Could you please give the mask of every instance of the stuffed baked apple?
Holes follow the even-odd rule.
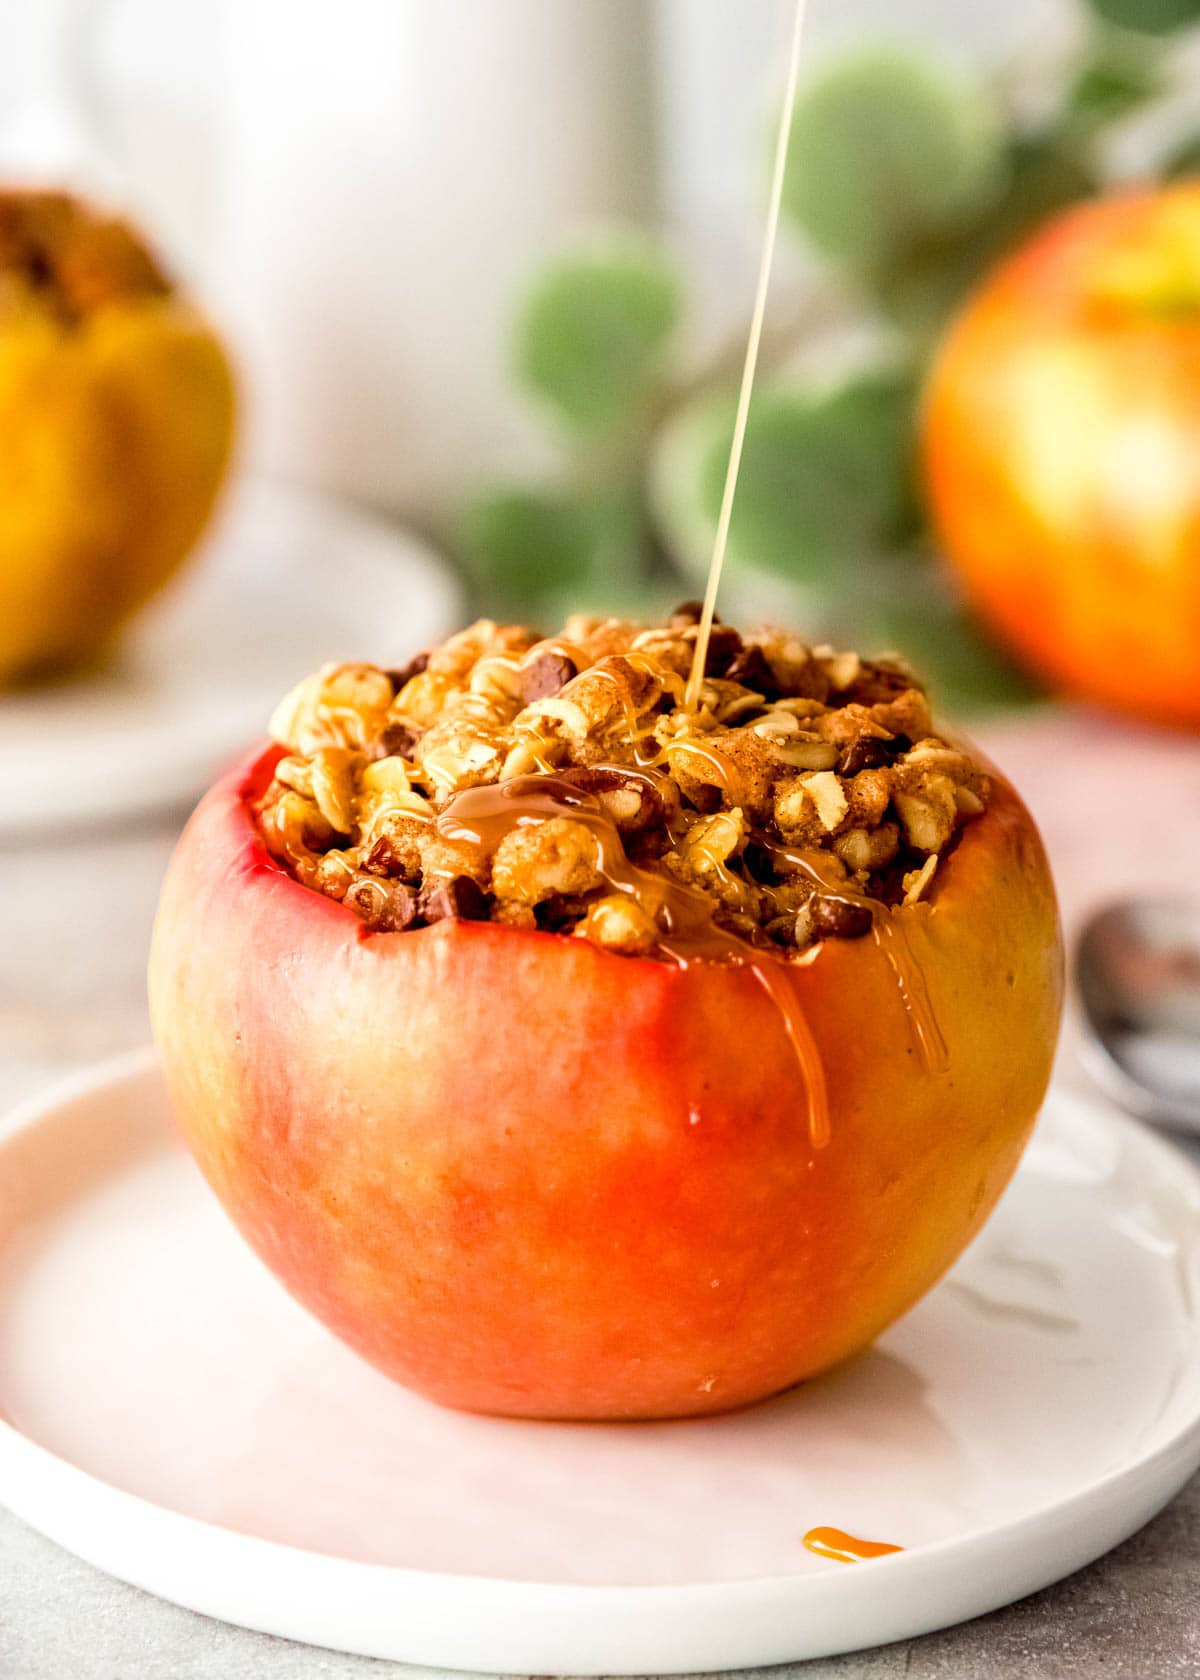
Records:
[[[185,831],[165,884],[150,968],[155,1030],[177,1114],[207,1178],[250,1244],[301,1302],[382,1371],[433,1399],[469,1410],[553,1418],[647,1418],[717,1411],[781,1390],[860,1349],[927,1291],[981,1226],[1013,1171],[1046,1088],[1060,1013],[1061,953],[1053,888],[1035,826],[1008,782],[964,744],[938,733],[921,688],[900,665],[716,626],[698,704],[684,700],[698,616],[685,606],[661,629],[579,617],[554,638],[482,621],[400,670],[341,664],[310,677],[276,712],[274,739],[209,792]]]
[[[130,226],[62,193],[0,189],[0,684],[78,663],[103,648],[120,625],[166,581],[193,547],[210,513],[228,463],[236,402],[224,349],[210,327],[174,285]]]

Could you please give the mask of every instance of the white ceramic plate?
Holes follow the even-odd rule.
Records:
[[[164,597],[134,622],[112,663],[98,673],[0,699],[0,838],[190,803],[247,742],[262,734],[274,702],[307,672],[329,659],[365,659],[392,665],[455,627],[463,606],[459,588],[446,564],[415,536],[374,517],[310,494],[247,480],[234,490],[201,554]]]
[[[984,1235],[939,1289],[867,1354],[834,1374],[754,1410],[702,1422],[621,1426],[540,1425],[457,1416],[412,1398],[360,1363],[295,1306],[241,1246],[173,1136],[161,1080],[148,1053],[97,1073],[14,1117],[0,1133],[0,1450],[0,1497],[31,1524],[107,1571],[195,1609],[261,1630],[350,1651],[439,1666],[540,1673],[664,1673],[769,1664],[895,1640],[975,1615],[1036,1589],[1101,1554],[1156,1512],[1200,1462],[1200,1188],[1195,1170],[1149,1133],[1073,1099],[1054,1099],[1016,1181]],[[811,1555],[801,1537],[818,1524],[905,1546],[904,1552],[850,1566]]]

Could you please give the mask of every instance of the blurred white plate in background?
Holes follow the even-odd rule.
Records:
[[[1147,1131],[1094,1103],[1052,1094],[1018,1174],[989,1225],[943,1283],[862,1357],[762,1406],[707,1420],[622,1426],[535,1424],[460,1415],[423,1402],[374,1372],[295,1305],[237,1237],[175,1133],[161,1074],[148,1052],[91,1072],[0,1123],[0,1500],[41,1531],[108,1572],[196,1610],[279,1635],[400,1661],[516,1674],[676,1674],[804,1659],[920,1634],[1007,1603],[1073,1571],[1137,1529],[1184,1483],[1200,1459],[1200,1180],[1187,1160]],[[821,1524],[908,1549],[851,1567],[806,1551],[801,1537]]]
[[[295,682],[325,660],[364,659],[392,665],[456,626],[463,598],[450,568],[423,540],[374,516],[308,493],[250,481],[235,487],[202,551],[175,585],[131,626],[112,662],[96,674],[0,698],[0,839],[180,806],[190,803],[244,744],[263,733],[275,701]]]

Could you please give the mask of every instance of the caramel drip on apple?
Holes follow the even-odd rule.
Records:
[[[866,909],[872,917],[872,938],[891,969],[923,1064],[928,1073],[942,1073],[950,1066],[948,1048],[937,1021],[923,973],[914,956],[896,910],[825,875],[810,855],[795,851],[756,833],[755,842],[774,860],[783,862],[813,882],[823,898]]]
[[[694,714],[702,692],[715,609],[726,552],[764,321],[778,228],[798,78],[799,57],[805,17],[805,0],[797,0],[786,88],[776,143],[770,196],[753,313],[741,379],[733,437],[707,582],[684,698],[685,710]],[[876,901],[824,880],[807,860],[764,841],[765,846],[809,874],[821,888],[823,896],[868,907],[872,917],[872,936],[892,970],[924,1064],[929,1071],[942,1071],[948,1064],[948,1050],[935,1018],[924,977],[912,955],[905,932],[894,915]],[[703,756],[716,773],[728,797],[737,804],[745,800],[736,770],[715,750],[688,739],[673,750]]]
[[[860,1539],[837,1528],[821,1526],[809,1530],[803,1537],[802,1544],[809,1550],[819,1556],[845,1563],[854,1563],[904,1551],[903,1547],[893,1544]]]
[[[476,847],[490,855],[512,830],[565,815],[588,830],[596,845],[595,867],[610,890],[630,894],[658,925],[660,952],[683,968],[697,960],[732,963],[749,969],[777,1009],[804,1081],[809,1137],[814,1150],[829,1142],[828,1098],[824,1070],[816,1043],[788,979],[784,960],[756,948],[715,924],[711,900],[703,893],[663,874],[638,867],[627,857],[616,825],[598,798],[555,775],[537,775],[462,791],[433,819],[440,835],[450,841]]]
[[[907,935],[896,914],[877,905],[873,913],[872,935],[892,971],[926,1072],[942,1073],[948,1070],[950,1063],[948,1046],[939,1026],[921,967],[912,954]]]
[[[686,710],[694,712],[700,699],[721,574],[725,557],[764,322],[773,260],[781,213],[782,197],[797,89],[800,52],[807,0],[797,0],[784,100],[777,133],[768,210],[755,301],[739,392],[733,437],[704,600],[685,697]]]

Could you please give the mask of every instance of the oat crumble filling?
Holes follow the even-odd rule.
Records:
[[[935,733],[924,691],[900,661],[869,661],[772,630],[745,637],[722,623],[714,627],[699,705],[691,712],[683,705],[700,606],[685,602],[662,627],[576,615],[553,637],[483,619],[396,671],[365,664],[329,665],[307,679],[276,709],[271,735],[287,750],[255,811],[266,847],[301,883],[351,907],[372,932],[399,932],[453,917],[586,937],[624,955],[651,955],[666,949],[671,897],[703,910],[718,933],[786,958],[824,939],[861,937],[889,908],[921,899],[963,825],[986,808],[989,781],[968,753]]]

